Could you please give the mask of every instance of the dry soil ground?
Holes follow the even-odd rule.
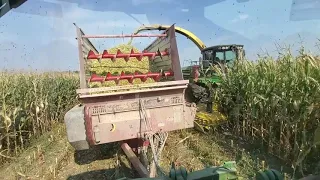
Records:
[[[117,143],[100,146],[92,150],[75,153],[73,149],[67,142],[65,128],[64,124],[58,123],[51,132],[47,133],[31,143],[31,147],[27,149],[18,157],[9,163],[3,165],[0,169],[0,179],[64,179],[76,180],[85,179],[102,179],[106,180],[115,179],[123,177],[133,177],[135,174],[120,147]],[[195,170],[200,169],[206,166],[217,165],[224,161],[237,160],[238,169],[241,176],[246,177],[253,175],[255,171],[261,168],[261,161],[265,160],[267,164],[274,168],[281,169],[274,159],[262,155],[256,156],[254,148],[246,147],[244,142],[238,139],[236,140],[227,133],[217,133],[205,135],[191,129],[182,131],[172,132],[170,134],[162,154],[162,161],[161,165],[164,170],[168,171],[170,166],[170,162],[176,162],[190,170]],[[242,149],[244,146],[248,150]]]

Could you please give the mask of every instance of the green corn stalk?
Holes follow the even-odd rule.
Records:
[[[228,74],[222,78],[222,82],[220,86],[219,100],[231,123],[237,132],[244,137],[259,143],[271,153],[276,154],[280,157],[297,166],[301,166],[303,161],[309,161],[310,158],[315,155],[313,151],[308,151],[308,155],[304,155],[310,147],[314,148],[314,138],[315,130],[318,126],[320,109],[314,107],[319,106],[320,98],[320,58],[301,53],[298,57],[294,57],[289,53],[284,53],[277,59],[266,57],[254,62],[250,61],[237,61],[232,68],[228,69]]]

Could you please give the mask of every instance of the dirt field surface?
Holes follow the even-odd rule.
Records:
[[[32,142],[32,146],[11,162],[3,165],[0,169],[0,179],[6,180],[17,179],[46,179],[91,180],[89,179],[104,180],[117,179],[123,177],[135,177],[136,173],[131,168],[130,164],[121,149],[119,144],[115,143],[99,146],[88,151],[77,152],[67,143],[65,128],[63,124],[57,124],[51,132],[44,135]],[[175,162],[191,171],[201,169],[207,166],[219,165],[225,161],[236,160],[239,173],[242,177],[253,176],[255,171],[262,167],[261,160],[266,160],[265,166],[269,163],[271,167],[279,169],[280,168],[271,164],[276,164],[272,158],[266,157],[257,158],[255,154],[246,152],[240,148],[244,142],[227,139],[228,133],[213,135],[205,135],[191,129],[170,133],[165,147],[162,154],[161,165],[164,170],[168,172],[171,162]]]

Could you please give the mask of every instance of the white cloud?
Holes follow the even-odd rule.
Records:
[[[142,21],[140,17],[134,17],[134,18],[125,13],[121,12],[100,12],[83,9],[75,7],[75,8],[70,9],[65,15],[63,21],[79,22],[79,24],[87,24],[94,25],[105,28],[111,28],[109,27],[120,28],[126,27],[131,28],[136,28],[141,25],[140,22],[143,23],[147,23],[145,18],[144,17]]]
[[[106,21],[108,22],[102,21],[98,21],[91,23],[90,24],[90,25],[98,27],[102,29],[105,28],[136,28],[140,26],[141,25],[137,22],[133,20],[114,20],[110,21]]]
[[[0,29],[0,34],[2,42],[3,41],[7,41],[5,40],[15,42],[19,40],[19,36],[16,34],[12,32],[8,31],[1,31]]]
[[[250,16],[247,14],[240,14],[239,17],[240,20],[244,20],[248,18]]]
[[[189,9],[181,9],[182,12],[189,12]]]
[[[239,14],[237,17],[230,21],[233,23],[241,21],[243,21],[249,18],[249,15],[247,14]]]
[[[156,3],[154,2],[161,3],[171,3],[175,1],[173,0],[132,0],[132,3],[135,5],[137,5],[149,3]]]
[[[66,40],[75,45],[77,43],[74,39],[76,36],[76,32],[73,23],[75,23],[87,34],[93,35],[104,34],[130,34],[134,32],[142,23],[149,24],[146,16],[135,15],[134,17],[122,12],[101,12],[88,10],[80,8],[73,6],[65,10],[64,19],[55,18],[53,23],[48,24],[59,33],[59,38],[55,39]],[[92,40],[94,44],[103,44],[107,46],[113,46],[113,44],[118,42],[122,43],[123,39],[118,39],[119,40],[111,39],[96,39]],[[148,43],[148,38],[137,38],[136,42],[142,42],[143,44],[147,41]],[[124,39],[125,42],[130,39]]]
[[[292,5],[292,9],[296,10],[300,10],[313,9],[315,7],[319,7],[319,1],[308,1],[310,2],[304,1],[302,1],[298,3],[293,3]]]

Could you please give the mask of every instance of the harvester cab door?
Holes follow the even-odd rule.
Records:
[[[225,51],[225,57],[226,57],[224,65],[227,67],[232,67],[234,63],[234,61],[238,59],[239,57],[243,57],[238,55],[241,55],[237,52],[239,52],[238,49],[233,49],[233,48],[230,50]]]
[[[204,76],[209,76],[210,78],[212,71],[212,66],[214,66],[215,52],[213,50],[210,50],[203,52],[203,57],[199,59],[202,59],[198,61],[200,61],[200,65],[201,71]]]
[[[215,56],[214,58],[215,58],[213,62],[213,66],[217,67],[223,71],[221,72],[224,72],[225,66],[228,62],[228,57],[230,60],[230,55],[225,52],[227,51],[223,50],[218,50],[220,51],[216,51],[214,52]],[[219,76],[215,73],[214,74],[215,76]]]

